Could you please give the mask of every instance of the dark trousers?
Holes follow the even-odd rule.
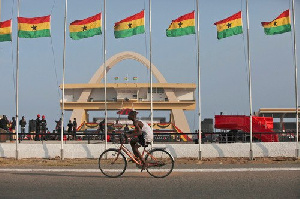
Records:
[[[73,131],[73,140],[76,140],[76,131]]]
[[[39,135],[40,137],[40,129],[36,129],[36,132],[35,141],[39,141],[40,139]]]

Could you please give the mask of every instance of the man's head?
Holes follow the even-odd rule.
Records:
[[[128,119],[131,120],[135,120],[136,118],[137,112],[135,111],[130,111],[128,115]]]

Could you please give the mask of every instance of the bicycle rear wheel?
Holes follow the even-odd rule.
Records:
[[[107,149],[100,155],[98,163],[99,163],[99,168],[104,175],[109,177],[113,177],[113,178],[121,176],[125,171],[127,166],[127,162],[125,156],[117,149]]]
[[[163,149],[153,149],[146,155],[145,160],[148,165],[147,170],[148,173],[152,176],[156,178],[163,178],[169,175],[172,171],[174,167],[174,160],[170,153],[166,151]]]

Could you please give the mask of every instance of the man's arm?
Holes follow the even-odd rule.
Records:
[[[143,125],[140,121],[136,121],[134,122],[133,123],[134,127],[135,125],[135,130],[133,131],[129,131],[129,133],[125,134],[129,137],[130,137],[142,135],[142,126],[139,125]]]

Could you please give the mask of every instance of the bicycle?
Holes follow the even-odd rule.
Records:
[[[106,176],[114,178],[119,177],[125,173],[127,166],[127,162],[131,161],[137,165],[137,166],[142,168],[141,171],[145,170],[152,176],[156,178],[163,178],[169,175],[172,171],[174,167],[174,159],[170,153],[165,150],[165,148],[152,148],[151,150],[147,150],[148,145],[145,145],[143,151],[141,155],[145,160],[146,164],[144,165],[124,144],[126,140],[123,133],[120,136],[120,148],[110,148],[106,150],[100,155],[98,163],[100,171]],[[131,159],[128,160],[126,159],[124,153]]]

